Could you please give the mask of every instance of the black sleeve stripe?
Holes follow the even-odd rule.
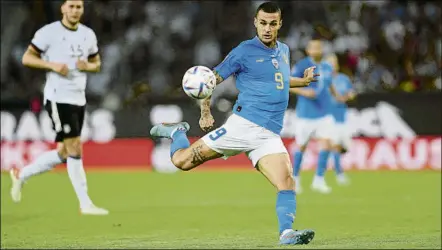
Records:
[[[88,56],[88,59],[90,59],[98,55],[99,53],[99,51],[97,51],[97,52]]]
[[[32,46],[37,52],[41,54],[41,53],[45,52],[37,46],[35,44],[31,43],[30,46]]]

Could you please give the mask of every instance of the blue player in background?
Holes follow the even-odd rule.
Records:
[[[351,145],[352,136],[350,131],[347,126],[346,119],[347,121],[347,110],[348,108],[347,103],[340,102],[333,98],[331,104],[334,121],[332,143],[332,153],[336,175],[337,183],[341,185],[345,185],[349,184],[349,179],[344,173],[341,164],[341,154],[347,152]],[[332,84],[339,95],[343,97],[346,102],[353,100],[356,96],[356,95],[351,82],[348,76],[342,73],[339,73],[339,64],[336,55],[334,54],[327,56],[326,60],[333,68],[333,73]]]
[[[304,74],[304,70],[314,66],[320,75],[318,81],[311,84],[307,87],[301,88],[291,89],[290,92],[298,95],[296,107],[296,112],[297,120],[295,130],[295,137],[298,148],[294,154],[293,165],[294,178],[296,185],[296,189],[299,194],[302,191],[300,173],[303,156],[307,146],[311,138],[316,138],[319,144],[319,152],[316,173],[311,186],[312,190],[324,193],[331,193],[331,188],[327,185],[324,177],[331,148],[331,143],[333,136],[333,120],[331,104],[332,95],[340,101],[343,101],[341,96],[338,96],[332,85],[332,77],[333,69],[331,65],[323,60],[322,51],[322,43],[320,39],[313,39],[308,43],[307,50],[308,57],[301,60],[293,67],[292,74],[293,77],[299,77]]]
[[[217,85],[233,74],[235,77],[239,96],[233,108],[233,113],[221,127],[209,133],[191,145],[187,138],[186,133],[190,128],[187,122],[171,124],[160,124],[153,127],[150,132],[154,138],[172,138],[171,151],[172,163],[178,168],[185,171],[190,170],[212,159],[246,153],[255,168],[263,174],[277,190],[276,211],[279,227],[279,244],[307,244],[314,238],[314,230],[292,230],[296,209],[296,198],[290,158],[280,136],[285,112],[289,103],[289,88],[308,86],[310,82],[315,81],[314,68],[307,68],[300,77],[290,77],[290,53],[287,45],[277,40],[278,32],[282,24],[281,10],[275,3],[265,2],[258,7],[254,20],[257,36],[240,44],[230,52],[221,64],[215,67],[214,72],[217,77]],[[214,123],[210,110],[210,97],[201,103],[201,110],[200,127],[205,131],[210,130]]]

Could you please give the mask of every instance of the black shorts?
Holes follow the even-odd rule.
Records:
[[[64,139],[73,138],[80,136],[82,130],[85,114],[85,106],[79,106],[70,104],[58,103],[47,100],[45,105],[45,109],[48,113],[51,118],[53,127],[56,133],[56,142],[63,142]]]

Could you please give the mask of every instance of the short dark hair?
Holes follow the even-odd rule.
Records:
[[[260,5],[259,6],[256,11],[255,15],[256,17],[261,10],[266,13],[277,13],[277,12],[281,14],[281,10],[279,6],[276,3],[272,2],[265,2]]]

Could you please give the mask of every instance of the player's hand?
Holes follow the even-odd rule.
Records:
[[[88,62],[83,60],[78,60],[76,63],[76,68],[81,71],[86,71],[88,67]]]
[[[52,67],[52,71],[53,71],[63,76],[67,76],[69,72],[68,66],[65,64],[58,63],[54,63]]]
[[[201,128],[204,132],[208,132],[209,131],[213,128],[214,124],[214,120],[213,116],[209,113],[210,114],[203,115],[200,117],[199,124]]]
[[[315,66],[307,68],[304,72],[304,79],[305,79],[307,83],[307,87],[311,82],[316,82],[317,80],[316,76],[317,78],[319,75],[320,74],[315,74],[314,71],[316,68]]]

